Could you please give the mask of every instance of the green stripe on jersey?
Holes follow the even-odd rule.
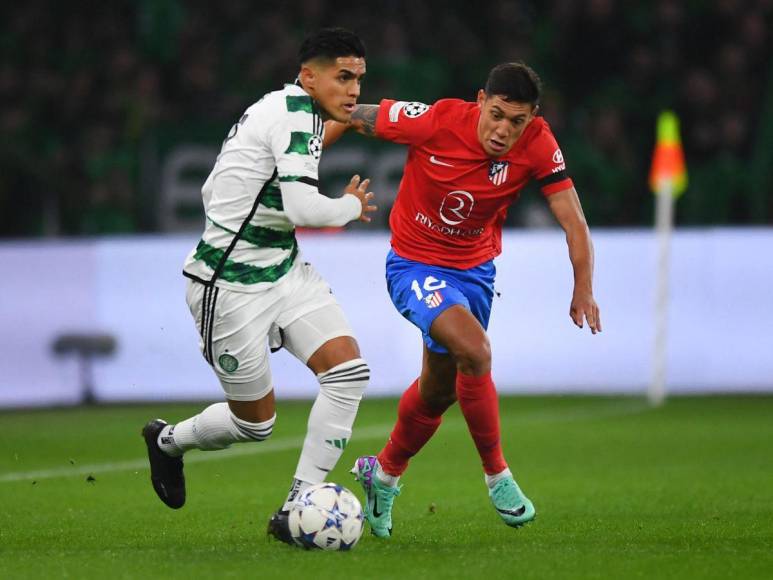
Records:
[[[286,100],[287,112],[302,112],[313,113],[312,101],[310,96],[295,96],[287,95]]]
[[[296,246],[296,242],[294,230],[285,231],[277,230],[271,228],[259,226],[247,225],[244,230],[241,239],[262,248],[278,248],[288,250]]]
[[[245,228],[240,239],[247,242],[262,248],[276,248],[288,250],[292,248],[296,243],[294,230],[284,231],[266,227],[248,224]],[[210,222],[217,227],[232,234],[236,235],[236,232],[216,222],[210,218]]]
[[[312,133],[304,132],[292,131],[290,137],[290,143],[284,153],[296,153],[304,155],[309,155],[309,141],[314,136]]]
[[[283,211],[283,204],[280,187],[277,183],[273,182],[267,186],[260,200],[260,205],[272,209]]]
[[[298,254],[298,246],[295,244],[290,255],[284,260],[278,264],[266,267],[258,267],[234,261],[227,259],[219,279],[229,282],[249,285],[264,282],[275,282],[287,273],[292,266],[295,259]],[[204,261],[209,268],[216,270],[224,254],[224,250],[213,247],[201,240],[197,246],[194,259]]]

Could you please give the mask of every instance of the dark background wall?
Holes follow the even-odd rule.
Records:
[[[654,121],[661,108],[673,108],[680,116],[690,179],[689,189],[676,208],[679,225],[773,224],[773,0],[652,1],[580,0],[457,2],[307,0],[298,2],[231,0],[218,3],[200,0],[121,0],[112,2],[29,0],[0,8],[0,237],[163,231],[158,204],[163,166],[170,152],[183,143],[217,147],[233,121],[262,94],[294,79],[296,50],[304,35],[322,26],[339,25],[356,30],[368,45],[368,73],[360,102],[376,102],[381,96],[430,102],[446,96],[473,99],[491,67],[501,61],[524,60],[541,74],[545,87],[542,111],[557,135],[592,226],[637,226],[651,224],[653,203],[646,179],[654,141]],[[529,224],[515,212],[511,224]],[[356,142],[377,154],[379,145]]]

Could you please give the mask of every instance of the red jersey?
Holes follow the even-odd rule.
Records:
[[[534,118],[507,154],[497,159],[488,157],[476,136],[480,110],[477,104],[456,99],[443,99],[430,106],[423,103],[381,100],[375,130],[378,137],[410,146],[404,172],[390,217],[393,250],[400,256],[419,262],[460,269],[469,269],[501,254],[501,230],[509,205],[517,200],[520,191],[532,178],[537,180],[544,196],[572,187],[572,181],[566,174],[563,156],[547,122],[541,117]]]

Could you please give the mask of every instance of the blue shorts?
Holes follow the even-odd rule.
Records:
[[[433,321],[444,311],[451,306],[459,304],[468,309],[486,330],[488,325],[494,292],[494,282],[496,270],[492,260],[468,270],[464,270],[430,265],[405,259],[390,250],[386,263],[386,277],[388,290],[391,300],[399,312],[422,331],[423,339],[429,350],[439,353],[448,353],[445,347],[430,337],[429,332]]]

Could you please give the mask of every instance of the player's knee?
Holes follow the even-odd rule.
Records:
[[[455,348],[452,352],[456,362],[458,371],[467,374],[477,375],[482,374],[490,370],[491,364],[491,349],[489,339],[485,335],[481,338],[473,341],[466,341]]]
[[[276,418],[275,414],[268,420],[260,422],[252,422],[241,419],[231,412],[231,419],[234,429],[234,433],[240,441],[265,441],[271,436]]]
[[[369,381],[370,375],[370,368],[363,358],[357,358],[340,364],[317,376],[319,381],[321,390],[331,399],[339,404],[346,405],[358,404]]]

